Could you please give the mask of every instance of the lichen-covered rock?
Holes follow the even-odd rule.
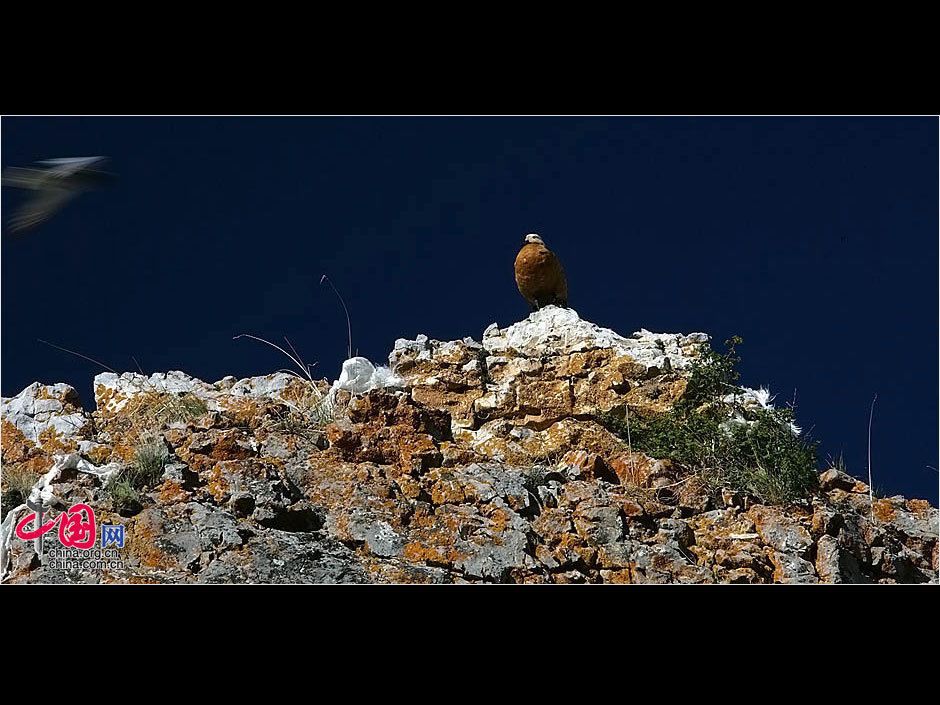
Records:
[[[819,582],[812,563],[794,554],[768,549],[768,554],[774,566],[773,581],[777,583],[789,584],[794,583],[815,583]]]
[[[747,515],[754,523],[756,530],[765,544],[773,549],[782,553],[805,556],[813,544],[812,537],[801,522],[778,508],[761,505],[757,505],[748,510]]]
[[[20,484],[35,482],[54,465],[54,455],[78,451],[94,435],[94,421],[81,407],[79,397],[75,389],[65,384],[43,385],[37,382],[30,385],[14,397],[0,399],[0,458],[6,478],[3,482],[5,495],[9,498],[10,476],[21,477]],[[11,508],[3,506],[3,512]]]
[[[207,383],[179,372],[152,375],[108,374],[94,378],[95,412],[84,412],[70,386],[34,384],[2,405],[4,498],[10,471],[29,480],[25,489],[48,503],[51,518],[78,501],[93,507],[99,523],[124,524],[127,536],[120,567],[59,570],[13,533],[13,526],[27,508],[21,496],[3,523],[3,573],[7,582],[232,583],[690,583],[794,583],[937,582],[938,512],[929,502],[893,497],[870,500],[868,486],[837,469],[821,473],[819,492],[798,506],[768,506],[739,491],[709,487],[701,477],[668,460],[650,458],[611,433],[600,416],[664,413],[685,395],[692,366],[709,337],[641,332],[626,337],[581,319],[573,310],[550,306],[507,328],[492,326],[477,340],[436,341],[422,335],[395,343],[386,369],[359,357],[346,361],[336,383],[313,382],[285,373]],[[145,461],[158,466],[136,485],[136,500],[120,502],[111,480],[135,478],[133,469]],[[766,390],[740,390],[745,403],[763,407],[770,403]]]
[[[79,398],[75,389],[66,384],[42,385],[36,381],[14,397],[0,399],[0,413],[3,419],[18,431],[27,440],[45,450],[62,450],[64,445],[86,437],[90,429],[90,420],[82,411]]]

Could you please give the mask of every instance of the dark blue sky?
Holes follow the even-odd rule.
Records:
[[[493,320],[504,326],[528,315],[511,273],[523,233],[539,232],[562,259],[568,274],[571,303],[582,317],[626,334],[642,327],[661,332],[707,331],[719,344],[734,333],[742,336],[742,384],[768,385],[782,403],[796,392],[798,422],[822,441],[821,458],[844,452],[850,472],[866,474],[868,406],[877,392],[872,451],[876,487],[937,502],[938,466],[938,124],[935,118],[3,118],[2,165],[20,165],[49,157],[108,155],[120,181],[106,190],[85,195],[29,235],[2,234],[2,395],[11,396],[33,381],[68,381],[89,405],[95,366],[36,342],[38,337],[84,353],[120,370],[134,370],[133,355],[147,372],[180,369],[209,381],[267,373],[286,365],[279,352],[233,335],[246,332],[277,340],[286,334],[323,376],[336,377],[346,349],[345,318],[332,292],[318,283],[325,272],[345,297],[352,317],[354,348],[375,361],[384,361],[396,337],[477,338]],[[23,193],[3,188],[4,216],[20,202]]]

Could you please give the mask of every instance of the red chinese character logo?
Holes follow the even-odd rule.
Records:
[[[25,541],[36,539],[48,532],[58,523],[59,527],[59,539],[63,546],[77,548],[85,550],[91,549],[96,543],[96,526],[94,510],[85,503],[77,503],[54,519],[46,522],[33,529],[26,528],[35,521],[41,520],[41,511],[37,520],[37,512],[30,513],[17,523],[15,532],[18,537]]]
[[[24,516],[22,520],[17,523],[15,531],[17,537],[25,541],[37,539],[52,529],[58,520],[58,518],[54,519],[43,524],[34,529],[26,529],[28,525],[37,520],[37,513],[34,511]]]
[[[96,542],[96,528],[94,510],[86,504],[79,503],[72,506],[64,513],[59,515],[59,539],[63,546],[77,548],[86,550],[92,548]],[[85,517],[81,516],[84,511]]]

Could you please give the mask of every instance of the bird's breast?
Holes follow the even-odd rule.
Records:
[[[528,244],[521,249],[517,255],[516,260],[516,269],[535,269],[550,266],[554,259],[552,253],[543,246],[532,244]]]

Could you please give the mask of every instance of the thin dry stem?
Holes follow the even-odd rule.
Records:
[[[49,346],[87,360],[96,364],[113,373],[118,374],[117,371],[101,362],[82,354],[57,345],[41,339],[36,339],[40,342]]]
[[[233,340],[243,337],[247,337],[264,343],[278,350],[288,357],[293,362],[297,365],[311,383],[315,383],[309,371],[304,366],[302,360],[295,357],[278,345],[257,336],[249,334],[241,334],[233,337]]]
[[[874,405],[877,399],[877,392],[873,399],[870,411],[870,416],[868,430],[868,469],[869,491],[870,498],[871,520],[874,524],[875,519],[873,509],[873,488],[872,477],[871,454],[871,431]]]
[[[327,275],[325,273],[321,278],[321,286],[324,282],[328,283],[342,304],[346,316],[347,324],[348,344],[347,353],[347,359],[352,357],[352,347],[351,326],[351,322],[348,309],[342,297]]]

